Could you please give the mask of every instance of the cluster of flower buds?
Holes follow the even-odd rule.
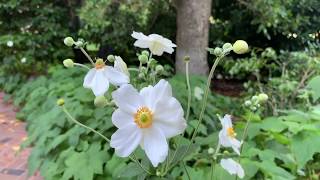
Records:
[[[260,109],[261,104],[266,102],[268,99],[268,95],[264,93],[261,93],[261,94],[253,96],[252,97],[250,100],[246,100],[244,103],[244,106],[250,108],[250,110],[254,111],[258,110],[259,107]]]
[[[140,53],[142,54],[138,54],[138,59],[141,65],[139,69],[139,73],[138,77],[141,79],[143,79],[147,77],[149,69],[151,69],[153,70],[152,75],[161,75],[164,71],[164,67],[161,65],[157,64],[157,61],[153,58],[150,55],[149,51],[145,50]],[[145,65],[147,66],[144,66]]]
[[[69,47],[75,46],[75,48],[80,48],[84,46],[85,45],[85,41],[84,40],[80,38],[76,41],[73,41],[75,40],[71,37],[68,37],[64,38],[64,44]]]
[[[232,51],[232,50],[237,54],[243,54],[249,51],[249,47],[246,41],[242,40],[237,40],[233,45],[230,43],[225,43],[222,47],[217,47],[213,49],[214,48],[208,48],[206,49],[210,52],[208,53],[215,55],[217,57],[221,57],[226,55]]]

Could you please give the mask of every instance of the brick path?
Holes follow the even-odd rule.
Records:
[[[38,175],[31,177],[27,178],[27,160],[30,153],[30,149],[26,149],[18,153],[20,143],[24,141],[27,137],[25,129],[25,123],[15,119],[16,118],[13,106],[9,104],[4,103],[3,100],[4,94],[0,92],[0,180],[41,180],[42,178]]]

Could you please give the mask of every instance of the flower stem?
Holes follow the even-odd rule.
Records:
[[[189,180],[191,180],[191,178],[186,167],[184,162],[182,162],[182,164],[185,170],[187,176]]]
[[[85,68],[89,70],[91,69],[87,66],[79,63],[74,63],[74,65]]]
[[[221,57],[217,57],[211,69],[207,80],[207,84],[205,93],[203,101],[202,107],[199,118],[198,123],[190,141],[186,150],[182,155],[182,157],[181,159],[183,160],[186,154],[189,150],[198,131],[200,125],[202,121],[204,113],[206,108],[208,95],[209,93],[211,82],[211,80],[213,76],[215,70],[220,61],[224,56],[219,56]],[[172,165],[172,166],[168,168],[166,172],[170,170],[175,164]]]
[[[78,121],[73,117],[72,116],[65,107],[64,105],[62,108],[65,113],[69,118],[71,120],[78,125],[87,129],[97,134],[109,143],[110,143],[110,140],[99,132],[95,130],[94,129],[87,126],[83,124]]]
[[[81,123],[74,118],[65,107],[66,106],[62,106],[63,111],[68,117],[68,118],[78,125],[87,129],[97,134],[109,143],[110,143],[110,140],[99,132]],[[144,167],[142,165],[137,159],[134,153],[133,152],[133,157],[129,156],[130,160],[131,160],[136,163],[147,173],[151,175],[152,173],[149,171]]]
[[[185,118],[188,123],[188,121],[190,112],[191,100],[191,88],[190,84],[189,71],[189,61],[187,61],[186,64],[186,80],[188,92],[188,96],[187,109],[186,116]]]
[[[92,59],[85,50],[81,47],[80,48],[80,49],[82,52],[92,64],[93,65],[94,65],[94,61]]]
[[[189,147],[193,142],[193,141],[197,134],[205,112],[207,104],[207,100],[210,89],[211,84],[211,80],[214,74],[216,68],[218,64],[222,58],[223,57],[217,57],[211,69],[208,77],[207,82],[206,88],[203,100],[201,111],[199,116],[198,123],[194,132],[192,136],[190,142],[191,140]]]

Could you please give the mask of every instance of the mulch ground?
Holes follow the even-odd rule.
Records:
[[[30,153],[30,148],[20,151],[20,143],[27,139],[27,134],[25,130],[26,124],[16,119],[16,113],[13,106],[3,101],[4,93],[0,93],[0,180],[42,180],[38,173],[34,176],[30,177],[27,176],[27,160]]]

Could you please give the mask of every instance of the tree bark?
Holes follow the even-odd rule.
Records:
[[[211,14],[211,4],[212,0],[177,0],[174,2],[177,9],[177,35],[176,40],[177,44],[176,61],[175,67],[177,72],[185,72],[185,67],[184,56],[190,56],[190,74],[206,75],[208,74],[207,51],[209,35],[209,18]]]

